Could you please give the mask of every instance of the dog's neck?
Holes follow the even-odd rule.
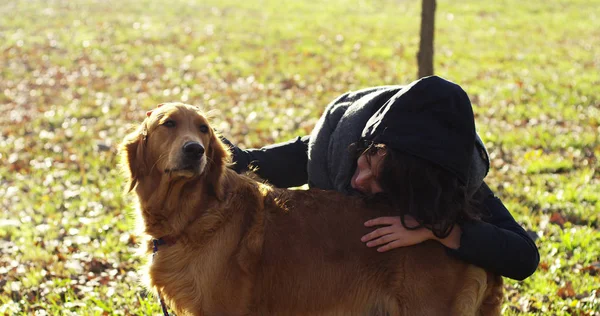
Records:
[[[139,180],[136,190],[139,200],[145,227],[145,233],[155,238],[161,238],[166,237],[172,239],[177,238],[192,221],[198,218],[201,214],[199,204],[209,203],[214,198],[209,194],[208,189],[199,178],[190,179],[186,178],[175,178],[168,174],[156,172]],[[202,195],[202,199],[189,199],[184,197],[189,194]]]
[[[245,176],[238,175],[235,171],[226,168],[218,181],[220,197],[215,192],[215,188],[209,185],[202,176],[194,179],[174,179],[165,174],[157,173],[140,179],[136,188],[136,192],[138,196],[146,234],[156,239],[161,238],[166,239],[167,243],[193,237],[193,240],[203,240],[216,232],[223,225],[228,222],[232,214],[225,212],[226,208],[219,207],[219,205],[232,203],[239,196],[252,196],[261,201],[255,201],[259,206],[264,203],[264,199],[273,189],[269,186],[255,181]],[[189,196],[196,196],[190,199]]]

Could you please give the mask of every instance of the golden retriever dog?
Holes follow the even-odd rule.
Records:
[[[318,189],[294,190],[279,189],[228,169],[231,154],[214,132],[202,111],[194,106],[169,102],[152,111],[138,129],[126,137],[122,145],[123,161],[130,180],[128,188],[137,194],[148,254],[153,253],[153,239],[162,241],[144,273],[149,277],[149,286],[179,315],[271,315],[292,316],[309,315],[330,316],[367,315],[499,315],[502,296],[501,279],[479,268],[448,256],[443,246],[434,241],[381,253],[364,245],[359,239],[372,229],[362,226],[367,219],[394,214],[385,203]]]

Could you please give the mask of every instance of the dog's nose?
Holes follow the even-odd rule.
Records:
[[[202,156],[204,153],[204,148],[200,143],[191,141],[190,142],[186,142],[182,148],[184,153],[187,158],[192,159],[199,160]]]

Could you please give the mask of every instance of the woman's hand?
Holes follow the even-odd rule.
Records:
[[[402,224],[399,215],[392,217],[381,217],[370,220],[364,223],[365,227],[383,226],[362,237],[361,241],[366,243],[367,247],[378,247],[376,251],[383,252],[396,248],[415,245],[430,239],[436,240],[450,248],[457,249],[460,245],[460,239],[461,231],[459,226],[455,225],[449,236],[443,239],[436,238],[431,230],[422,227],[417,229],[411,230],[405,228]],[[413,227],[418,226],[418,222],[412,216],[404,215],[405,224],[409,227]]]
[[[368,221],[364,224],[366,227],[383,226],[362,237],[361,241],[366,243],[367,247],[376,247],[379,246],[376,251],[383,252],[396,248],[414,245],[429,239],[433,236],[432,232],[428,229],[422,228],[411,230],[406,229],[402,224],[399,216],[395,216],[393,217],[380,217]],[[406,225],[409,227],[417,226],[418,224],[415,219],[407,215],[404,217]]]

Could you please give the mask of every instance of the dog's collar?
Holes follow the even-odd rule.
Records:
[[[153,254],[154,254],[158,251],[158,247],[162,245],[172,245],[176,243],[177,242],[177,238],[172,236],[164,236],[156,239],[152,239],[153,247]]]
[[[167,243],[165,239],[163,238],[157,238],[159,239],[154,239],[152,240],[153,246],[153,254],[157,253],[158,251],[158,247],[162,245],[166,245]]]
[[[167,240],[165,240],[169,237],[161,237],[163,238],[154,239],[152,240],[153,244],[153,259],[154,257],[158,251],[158,247],[162,245],[166,245],[167,244]],[[169,315],[166,304],[165,303],[160,292],[158,292],[158,296],[162,311],[164,316],[169,316]]]

